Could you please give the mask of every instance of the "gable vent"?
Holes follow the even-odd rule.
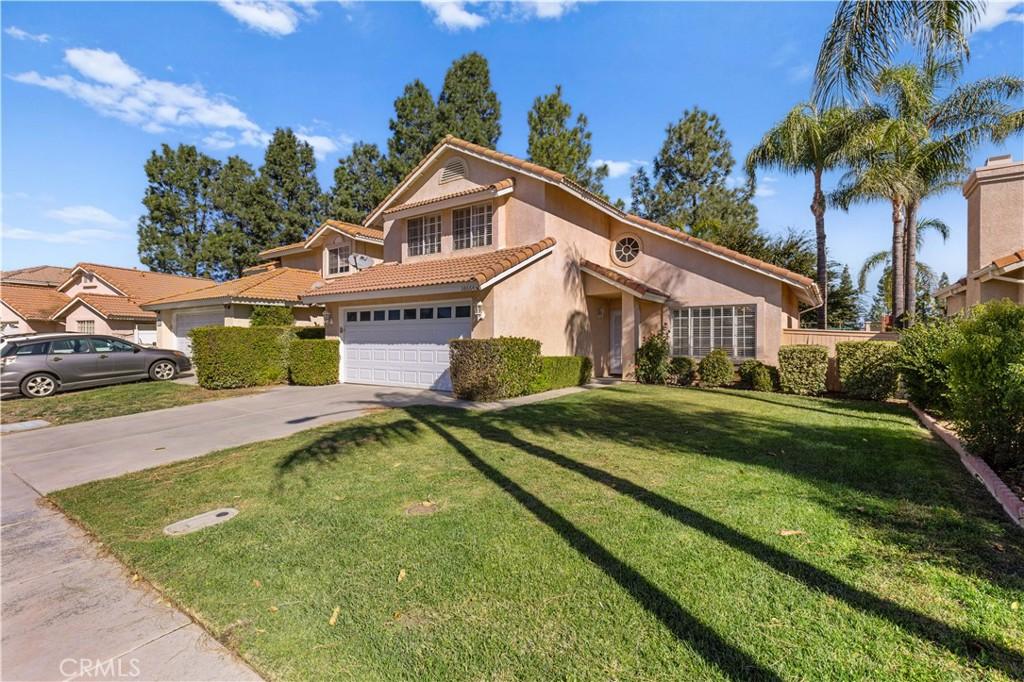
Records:
[[[460,158],[454,158],[447,162],[444,167],[440,179],[439,184],[443,184],[455,180],[465,178],[467,174],[467,167],[465,161]]]

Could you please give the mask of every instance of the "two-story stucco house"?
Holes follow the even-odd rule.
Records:
[[[157,346],[191,352],[189,332],[196,327],[213,325],[234,326],[249,326],[253,306],[282,306],[291,308],[296,324],[324,326],[323,306],[303,302],[300,297],[317,282],[343,277],[353,271],[350,257],[356,255],[364,256],[363,263],[379,263],[382,259],[383,235],[380,230],[338,221],[328,220],[305,241],[266,250],[260,254],[261,263],[246,270],[241,278],[150,301],[144,308],[156,317]]]
[[[636,348],[645,336],[665,326],[670,331],[673,354],[700,357],[721,346],[736,360],[755,358],[775,364],[784,328],[799,327],[799,305],[819,306],[821,297],[812,279],[621,211],[557,172],[450,136],[439,143],[366,219],[363,226],[382,235],[382,264],[315,282],[302,298],[307,304],[324,306],[327,335],[341,340],[341,381],[449,389],[447,341],[456,337],[479,338],[518,336],[539,339],[544,355],[586,355],[592,358],[597,376],[631,375]]]
[[[983,167],[974,170],[963,185],[963,193],[967,201],[967,275],[956,282],[935,292],[936,298],[944,304],[947,316],[958,314],[979,303],[1005,298],[1024,305],[1024,162],[1014,162],[1010,155],[989,158]]]

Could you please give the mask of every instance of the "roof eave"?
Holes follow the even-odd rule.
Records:
[[[455,293],[473,293],[483,289],[474,279],[465,281],[435,285],[423,285],[384,289],[380,289],[322,294],[323,295],[307,294],[301,295],[301,301],[313,305],[320,305],[328,303],[370,299],[390,299],[399,298],[411,295],[429,295]]]

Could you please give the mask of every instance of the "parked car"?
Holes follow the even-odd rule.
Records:
[[[59,391],[133,381],[147,378],[158,381],[169,380],[192,367],[190,361],[184,353],[178,351],[143,347],[115,337],[87,335],[72,333],[58,333],[6,337],[0,349],[0,394],[19,392],[24,396],[35,398],[50,396]]]

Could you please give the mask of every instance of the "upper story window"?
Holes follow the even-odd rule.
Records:
[[[80,333],[85,333],[90,334],[95,333],[95,320],[78,320],[77,323],[77,331]]]
[[[327,275],[337,275],[349,272],[349,265],[348,260],[350,253],[350,247],[346,245],[336,247],[327,249]]]
[[[408,219],[407,227],[408,255],[415,256],[439,253],[441,249],[441,219],[438,215]]]
[[[619,264],[626,265],[632,264],[640,254],[641,248],[639,240],[632,236],[625,236],[617,241],[614,245],[613,250],[613,254],[615,259]]]
[[[454,249],[462,249],[483,246],[488,246],[492,244],[492,207],[489,203],[453,210],[453,235]]]

